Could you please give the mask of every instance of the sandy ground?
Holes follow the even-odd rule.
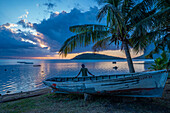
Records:
[[[124,97],[98,96],[92,96],[90,100],[88,101],[84,101],[84,99],[82,95],[74,95],[54,94],[47,94],[39,96],[8,102],[2,103],[0,103],[0,112],[3,113],[170,113],[170,99],[156,98],[136,98],[138,99]]]

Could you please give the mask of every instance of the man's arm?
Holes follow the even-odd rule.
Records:
[[[94,75],[88,71],[89,74],[93,76],[96,76]]]
[[[80,75],[81,71],[80,69],[80,71],[76,77],[74,78],[76,78]]]

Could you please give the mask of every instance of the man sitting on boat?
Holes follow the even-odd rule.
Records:
[[[82,71],[82,75],[83,77],[88,76],[87,73],[87,71],[90,75],[94,76],[96,75],[93,75],[93,74],[89,72],[87,68],[86,69],[84,64],[81,65],[82,67],[80,71],[76,77],[74,78],[77,78],[80,74]]]

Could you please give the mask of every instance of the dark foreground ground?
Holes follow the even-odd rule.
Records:
[[[10,102],[2,103],[0,103],[0,113],[22,113],[20,112],[29,113],[170,113],[170,99],[164,99],[156,98],[152,99],[148,98],[137,98],[137,100],[134,100],[134,98],[117,97],[101,96],[93,96],[90,100],[85,102],[83,96],[81,95],[73,95],[53,94],[47,94],[45,95],[44,95],[28,98]]]

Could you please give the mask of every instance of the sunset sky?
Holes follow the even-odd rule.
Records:
[[[85,0],[0,0],[0,40],[1,38],[0,45],[0,59],[7,58],[26,58],[31,59],[29,58],[38,59],[61,59],[62,57],[58,55],[58,51],[66,39],[74,35],[74,34],[69,31],[69,27],[74,25],[89,24],[99,24],[96,19],[97,12],[102,5],[98,4],[97,0],[88,0],[88,2]],[[99,53],[110,55],[124,57],[124,53],[119,50],[114,45],[111,50],[101,52]],[[65,58],[69,59],[83,52],[92,52],[91,45],[89,47],[76,49],[74,52]],[[99,23],[101,24],[105,24],[105,20]],[[135,55],[135,54],[131,56],[133,57]]]

